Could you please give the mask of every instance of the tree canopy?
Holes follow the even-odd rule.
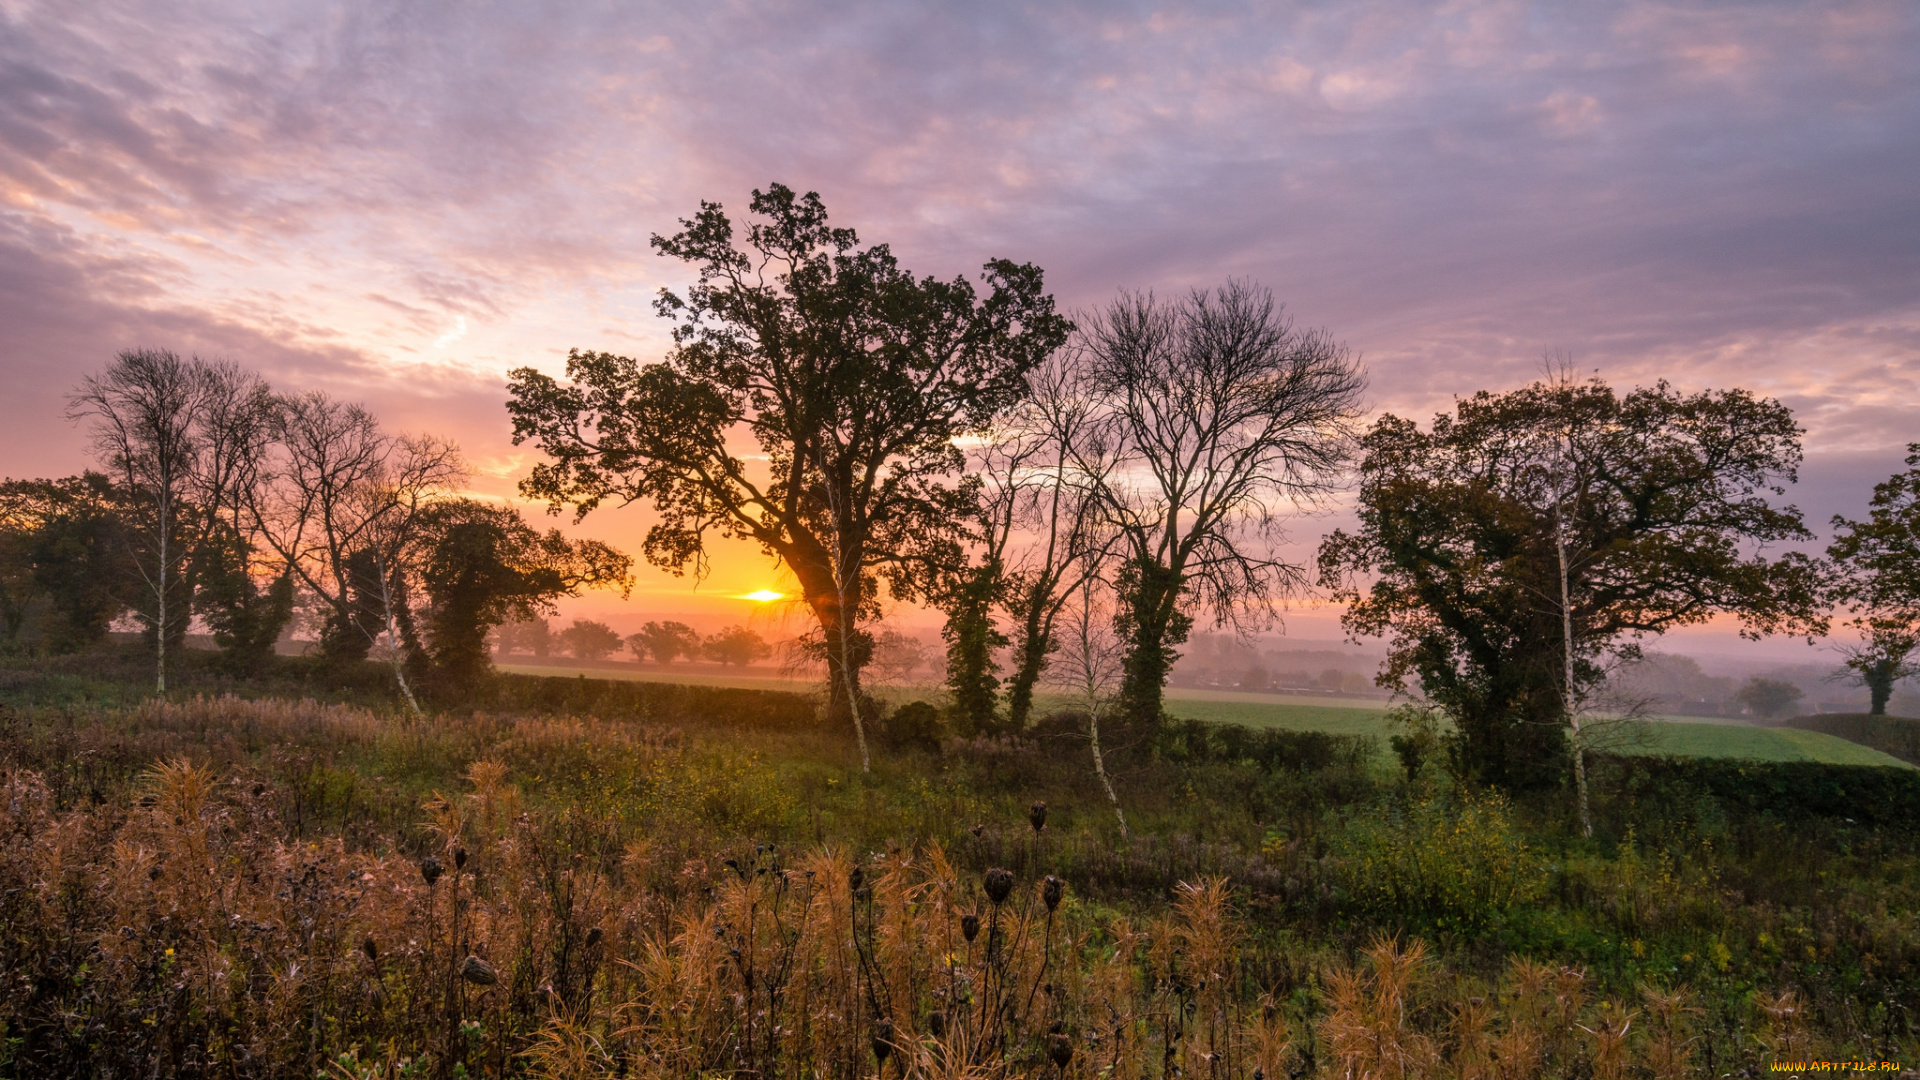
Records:
[[[1570,639],[1575,694],[1601,680],[1607,656],[1632,656],[1645,637],[1728,613],[1739,616],[1745,635],[1823,630],[1815,562],[1796,552],[1767,557],[1764,546],[1810,538],[1797,510],[1770,502],[1796,476],[1802,434],[1785,405],[1738,390],[1680,394],[1663,383],[1621,395],[1600,381],[1548,380],[1506,394],[1478,393],[1435,419],[1429,431],[1389,413],[1362,440],[1357,530],[1331,533],[1319,553],[1322,583],[1350,605],[1344,623],[1351,634],[1393,638],[1383,682],[1405,689],[1413,683],[1454,720],[1456,765],[1492,783],[1529,784],[1557,780],[1570,712],[1562,660]],[[1556,539],[1566,544],[1567,609],[1563,620]]]
[[[832,227],[820,198],[777,185],[753,193],[744,238],[719,203],[704,202],[678,233],[652,238],[656,251],[694,266],[698,281],[681,293],[663,289],[655,310],[674,324],[672,352],[655,364],[601,352],[570,352],[565,383],[529,367],[511,373],[509,407],[516,443],[532,440],[547,456],[521,484],[524,494],[584,515],[606,500],[649,502],[659,517],[644,542],[648,561],[678,572],[702,569],[710,535],[755,541],[794,572],[820,628],[837,712],[850,714],[869,645],[859,623],[875,601],[878,577],[910,594],[912,553],[952,535],[960,515],[952,482],[964,465],[955,438],[984,429],[1025,393],[1024,374],[1065,340],[1070,326],[1044,291],[1040,268],[998,259],[985,264],[983,297],[967,279],[918,278],[900,267],[887,245],[861,246],[853,229]],[[752,464],[732,440],[750,438],[766,464]]]

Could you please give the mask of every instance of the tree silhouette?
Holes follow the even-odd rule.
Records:
[[[1024,393],[1023,375],[1065,339],[1069,324],[1055,313],[1038,268],[999,260],[985,265],[985,298],[965,279],[916,278],[901,268],[886,245],[861,247],[853,230],[831,227],[819,197],[775,185],[753,194],[744,245],[721,205],[705,202],[678,234],[653,237],[655,250],[694,266],[698,282],[683,293],[662,291],[655,310],[675,323],[673,349],[664,362],[645,364],[607,353],[570,352],[566,384],[528,367],[510,374],[515,442],[533,440],[547,456],[521,485],[523,493],[584,515],[606,500],[651,502],[660,519],[644,542],[647,559],[677,572],[703,569],[709,534],[751,539],[794,572],[816,620],[830,675],[832,712],[864,742],[864,728],[853,707],[871,644],[860,622],[873,616],[882,576],[903,596],[914,590],[907,568],[919,549],[951,540],[960,514],[951,478],[964,465],[954,439],[984,429]],[[728,442],[751,437],[767,464],[751,466]]]

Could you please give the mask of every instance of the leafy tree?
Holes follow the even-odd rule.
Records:
[[[229,670],[246,674],[261,670],[272,655],[281,634],[292,617],[296,592],[292,572],[284,570],[273,576],[263,588],[255,576],[255,550],[245,537],[231,528],[216,528],[196,553],[194,572],[199,585],[194,604],[207,624]]]
[[[1798,686],[1785,681],[1760,677],[1749,679],[1735,695],[1735,700],[1746,707],[1752,715],[1765,719],[1773,719],[1787,714],[1793,710],[1805,695]]]
[[[884,245],[861,247],[854,230],[831,227],[819,197],[775,185],[753,194],[744,246],[721,205],[706,202],[676,235],[653,237],[655,250],[695,266],[699,280],[683,294],[663,290],[655,310],[675,323],[673,349],[664,362],[647,364],[605,353],[570,352],[565,385],[529,367],[510,374],[515,441],[534,440],[548,457],[522,484],[523,493],[586,514],[606,499],[651,501],[660,518],[644,544],[647,559],[677,572],[703,569],[709,534],[750,539],[792,570],[816,619],[829,672],[832,713],[852,725],[866,757],[858,677],[872,646],[860,623],[876,614],[878,578],[888,578],[899,595],[912,594],[914,552],[950,539],[958,527],[958,498],[946,479],[962,470],[956,437],[983,430],[1024,394],[1023,375],[1064,341],[1070,325],[1055,313],[1038,268],[999,260],[986,264],[984,299],[966,279],[914,278]],[[742,434],[754,440],[767,465],[751,467],[728,443]]]
[[[1766,558],[1758,546],[1808,537],[1797,510],[1769,503],[1794,478],[1801,431],[1784,405],[1738,390],[1682,395],[1663,384],[1618,395],[1601,381],[1553,380],[1500,395],[1482,392],[1435,419],[1428,432],[1397,416],[1383,415],[1363,440],[1357,532],[1333,532],[1319,551],[1322,581],[1349,605],[1344,623],[1351,634],[1394,638],[1381,684],[1409,690],[1413,682],[1454,721],[1454,767],[1487,782],[1520,786],[1555,782],[1569,758],[1566,731],[1583,694],[1601,682],[1605,657],[1634,658],[1643,639],[1726,612],[1737,615],[1747,635],[1823,630],[1815,564],[1798,553]]]
[[[132,577],[121,536],[123,501],[106,475],[90,472],[57,480],[10,480],[0,483],[0,625],[6,646],[19,647],[30,616],[37,622],[41,647],[56,653],[83,649],[104,638],[112,621],[128,608],[127,587]]]
[[[1833,602],[1851,609],[1850,624],[1860,631],[1862,642],[1847,649],[1847,665],[1869,690],[1872,714],[1883,715],[1898,680],[1920,672],[1914,658],[1920,647],[1920,443],[1912,443],[1905,463],[1909,468],[1875,487],[1867,520],[1856,522],[1837,515],[1831,520],[1836,536],[1827,551],[1836,571],[1828,591]]]
[[[462,498],[433,503],[417,518],[417,552],[404,561],[417,566],[418,585],[428,601],[420,621],[425,632],[424,653],[431,661],[435,680],[445,688],[468,687],[483,679],[491,667],[486,642],[488,633],[505,620],[552,613],[554,600],[591,588],[618,588],[624,597],[631,584],[631,558],[593,539],[570,540],[556,529],[541,533],[527,524],[517,511]]]
[[[701,643],[701,651],[707,658],[727,666],[746,666],[772,655],[772,648],[758,633],[744,626],[732,626],[708,637]]]
[[[1231,283],[1168,303],[1148,294],[1124,294],[1090,320],[1081,335],[1086,388],[1103,403],[1075,455],[1080,472],[1093,487],[1120,551],[1117,624],[1128,646],[1117,708],[1139,723],[1158,723],[1166,681],[1198,607],[1223,625],[1270,618],[1278,601],[1305,588],[1308,573],[1275,554],[1283,511],[1331,492],[1348,457],[1365,379],[1349,352],[1322,331],[1297,331],[1267,290],[1243,282]]]
[[[698,654],[702,639],[696,630],[681,621],[648,621],[641,630],[627,639],[628,645],[638,660],[645,660],[649,655],[657,663],[667,666],[680,656],[692,657]]]
[[[592,661],[602,660],[619,649],[623,643],[621,636],[609,626],[597,621],[576,619],[568,628],[560,632],[558,636],[563,645],[572,656],[580,659]]]

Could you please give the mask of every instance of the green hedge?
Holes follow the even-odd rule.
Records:
[[[1596,755],[1591,765],[1597,808],[1602,814],[1615,813],[1627,820],[1691,820],[1698,817],[1707,799],[1713,812],[1731,817],[1765,817],[1783,821],[1847,818],[1860,825],[1920,831],[1920,771],[1905,768],[1844,765],[1815,762],[1764,762],[1728,759]]]
[[[1167,760],[1187,764],[1249,761],[1269,770],[1317,771],[1336,765],[1360,767],[1379,753],[1378,740],[1370,736],[1344,735],[1325,732],[1251,728],[1246,726],[1187,719],[1166,720],[1152,741],[1154,751]]]
[[[1920,766],[1920,720],[1902,717],[1856,713],[1852,714],[1825,714],[1801,716],[1785,721],[1781,726],[1829,734],[1888,754]]]
[[[494,703],[497,708],[529,712],[592,715],[607,719],[633,719],[652,723],[762,730],[800,730],[818,727],[817,710],[806,697],[792,692],[652,682],[507,674],[495,675]]]

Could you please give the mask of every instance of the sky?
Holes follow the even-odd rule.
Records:
[[[1174,292],[1241,276],[1269,286],[1303,325],[1324,327],[1365,360],[1371,409],[1427,418],[1460,395],[1524,384],[1553,350],[1623,387],[1665,378],[1684,390],[1740,385],[1782,399],[1806,426],[1807,463],[1790,497],[1815,523],[1862,507],[1920,431],[1920,7],[1907,0],[1773,3],[776,3],[133,3],[0,1],[0,474],[66,475],[88,463],[85,434],[65,419],[66,393],[123,348],[158,347],[250,364],[283,390],[317,389],[370,404],[394,430],[433,430],[456,438],[474,466],[474,492],[507,498],[536,457],[509,442],[503,375],[522,364],[557,372],[573,346],[658,359],[667,339],[650,301],[688,276],[647,245],[706,199],[743,210],[749,191],[775,181],[820,193],[835,221],[892,247],[913,271],[951,278],[998,256],[1039,263],[1063,308],[1087,309],[1124,288]],[[732,595],[780,582],[757,551],[726,550],[704,584],[644,568],[632,599],[577,606],[621,624],[675,611],[723,621],[751,610]],[[596,511],[579,530],[637,550],[647,515],[634,508]],[[1336,613],[1309,602],[1288,617],[1302,640],[1338,637]],[[1341,517],[1338,511],[1294,525],[1301,552]],[[1700,649],[1731,644],[1728,626],[1688,635]]]

